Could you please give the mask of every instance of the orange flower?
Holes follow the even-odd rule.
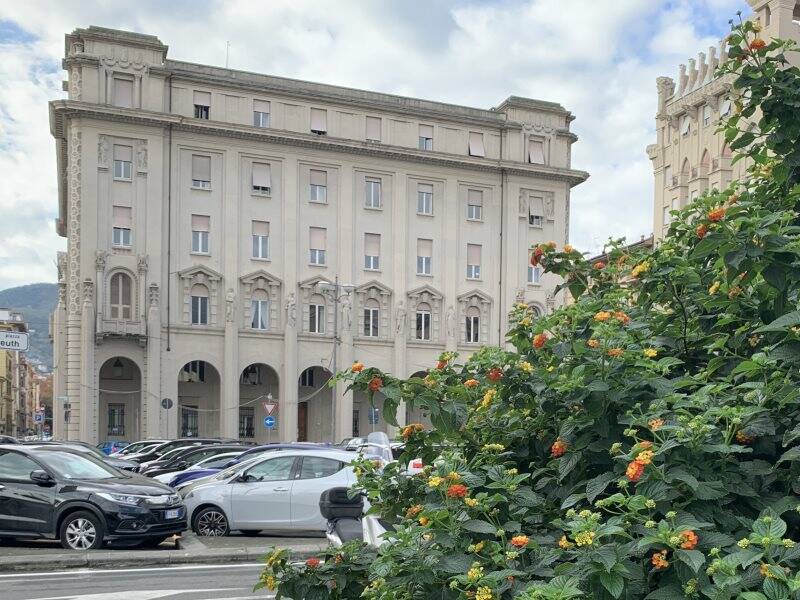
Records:
[[[423,505],[418,504],[408,508],[406,512],[406,518],[415,518],[423,509]]]
[[[557,245],[555,241],[550,241],[548,242],[547,242],[546,246],[550,247],[552,249],[556,249],[557,247]]]
[[[464,386],[468,388],[474,388],[478,386],[479,382],[475,379],[470,378],[472,379],[469,379],[464,382]]]
[[[623,325],[627,325],[630,321],[631,320],[629,316],[622,311],[616,311],[614,314],[614,318],[621,322]]]
[[[736,434],[736,441],[744,445],[752,443],[754,437],[747,434],[740,430]]]
[[[705,224],[701,224],[697,226],[695,230],[696,236],[700,239],[704,238],[707,233],[709,229],[707,225]]]
[[[657,418],[656,419],[652,419],[648,421],[648,425],[651,430],[654,431],[658,431],[665,423],[664,419]]]
[[[665,569],[669,567],[669,563],[666,559],[667,550],[662,550],[662,551],[654,553],[651,558],[651,562],[655,569]]]
[[[760,38],[757,38],[750,42],[749,47],[752,50],[759,50],[763,48],[767,45],[766,41]]]
[[[624,350],[621,348],[612,348],[607,351],[608,356],[614,358],[622,356],[624,354]]]
[[[593,265],[595,269],[600,270],[604,269],[606,266],[606,264],[602,261],[598,261]]]
[[[490,381],[496,382],[503,378],[503,372],[501,368],[495,367],[489,371],[487,376]]]
[[[566,253],[572,253],[574,249],[570,244],[565,244],[563,251]]]
[[[552,444],[551,449],[551,458],[558,458],[564,455],[568,448],[568,444],[564,441],[559,438]]]
[[[364,368],[364,367],[363,363],[359,362],[355,362],[352,366],[351,368],[351,372],[358,373],[356,372],[361,372]]]
[[[600,344],[600,342],[596,339],[589,339],[587,342],[587,346],[591,348],[597,348]]]
[[[368,389],[373,392],[377,391],[383,386],[383,382],[382,378],[378,376],[374,376],[370,381],[368,385]]]
[[[612,315],[610,312],[606,311],[598,311],[594,316],[594,320],[600,322],[604,322],[610,319]]]
[[[638,482],[641,478],[643,474],[645,469],[645,465],[635,460],[628,464],[626,471],[626,477],[632,482]]]
[[[530,262],[531,266],[537,266],[539,265],[544,252],[540,247],[536,247],[531,256]]]
[[[423,428],[421,424],[410,424],[402,429],[402,434],[403,439],[408,440],[413,434],[417,432],[422,431]]]
[[[420,517],[418,520],[418,521],[421,526],[425,526],[429,524],[430,523],[430,519],[426,517]]]
[[[648,450],[652,449],[653,445],[652,441],[645,440],[639,442],[638,445],[642,450]]]
[[[468,494],[468,489],[465,485],[461,484],[453,484],[447,488],[446,495],[450,498],[463,498]]]
[[[316,569],[321,563],[321,561],[317,558],[316,557],[312,557],[312,558],[307,559],[305,565],[310,569]]]
[[[651,464],[654,454],[652,450],[647,449],[640,452],[635,459],[635,461],[641,464],[647,466],[645,465]]]
[[[708,219],[713,222],[717,222],[722,220],[725,216],[727,210],[723,207],[720,207],[710,211],[707,215]]]
[[[512,537],[510,543],[514,546],[519,549],[524,548],[528,545],[529,541],[528,536],[524,535],[519,535]]]
[[[533,337],[533,346],[537,349],[541,349],[545,345],[549,338],[546,333],[540,333]]]
[[[680,534],[684,541],[681,544],[681,548],[685,549],[690,550],[694,549],[698,543],[698,536],[694,532],[690,530],[686,530]]]
[[[436,368],[440,370],[444,369],[447,365],[447,361],[443,360],[439,360],[436,365]]]

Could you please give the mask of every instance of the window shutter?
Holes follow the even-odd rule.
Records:
[[[191,219],[192,231],[203,231],[208,232],[210,229],[210,217],[205,215],[199,215],[193,214]]]
[[[209,156],[192,155],[192,180],[210,181],[211,161]]]
[[[484,157],[485,153],[483,135],[482,133],[470,132],[469,135],[469,155],[474,156]]]
[[[433,194],[433,185],[429,184],[418,184],[418,192],[429,194]]]
[[[417,239],[417,256],[422,257],[432,257],[432,240],[428,239]]]
[[[260,187],[271,188],[271,174],[270,165],[265,163],[253,163],[252,176],[252,185],[255,187]]]
[[[211,101],[211,96],[210,92],[194,91],[194,104],[204,106],[210,107]]]
[[[114,87],[113,92],[113,104],[120,107],[131,108],[133,105],[133,81],[128,79],[118,78],[114,78],[113,83]]]
[[[429,125],[419,125],[419,137],[428,138],[433,138],[433,126]]]
[[[371,117],[367,116],[366,119],[366,139],[370,140],[381,141],[381,119],[377,117]]]
[[[126,228],[130,229],[132,225],[132,209],[129,207],[113,206],[113,227],[120,228]]]
[[[364,242],[365,246],[365,255],[370,256],[380,256],[380,235],[378,234],[366,233]]]
[[[468,205],[482,206],[483,202],[482,203],[483,197],[483,192],[480,190],[468,189]]]
[[[681,135],[684,135],[688,133],[690,128],[690,119],[688,115],[685,115],[681,121],[680,131]]]
[[[530,163],[537,164],[544,164],[544,142],[541,140],[529,139],[529,159]]]
[[[326,242],[327,232],[325,228],[311,227],[309,235],[310,235],[310,248],[317,250],[326,250]]]
[[[266,101],[258,100],[253,100],[253,108],[254,112],[270,113],[270,102]]]
[[[311,110],[311,130],[316,131],[320,131],[327,132],[326,119],[326,110],[313,108]]]
[[[325,186],[327,185],[327,174],[325,171],[315,170],[310,170],[310,185]]]
[[[117,145],[113,145],[113,152],[114,160],[132,162],[132,146]]]
[[[467,264],[472,265],[481,265],[481,256],[482,246],[475,244],[467,244]]]
[[[252,221],[252,234],[258,236],[269,236],[269,222],[261,221]]]
[[[530,199],[530,203],[529,214],[535,216],[544,216],[543,198],[538,196],[532,196]]]

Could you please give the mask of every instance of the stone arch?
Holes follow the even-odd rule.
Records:
[[[177,403],[178,417],[178,437],[220,437],[221,429],[221,376],[219,371],[210,361],[199,358],[193,358],[184,363],[178,372],[178,399]]]
[[[334,442],[331,427],[333,420],[333,404],[335,396],[334,389],[328,387],[328,382],[333,375],[328,369],[320,365],[309,365],[301,371],[297,382],[298,388],[298,432],[297,441],[327,442]]]
[[[105,360],[99,368],[97,376],[98,400],[98,436],[100,441],[111,440],[135,441],[144,437],[144,413],[145,405],[144,398],[142,370],[137,361],[130,357],[118,354]]]
[[[138,303],[139,293],[138,287],[139,283],[137,276],[129,269],[122,267],[116,267],[111,269],[105,274],[103,296],[105,300],[103,310],[109,320],[136,320],[140,308]],[[115,302],[114,293],[120,291],[116,287],[123,277],[127,279],[129,287],[128,292],[129,301],[127,317],[123,317],[121,310],[114,310]]]
[[[686,176],[690,175],[691,169],[690,163],[688,158],[684,158],[681,168],[681,174]]]
[[[700,167],[707,173],[711,166],[711,158],[708,149],[704,149],[700,161]]]
[[[277,370],[272,366],[262,362],[254,362],[244,366],[240,372],[239,381],[239,404],[238,425],[239,437],[242,441],[261,443],[280,439],[280,382]],[[267,415],[264,404],[266,402],[278,405],[271,415],[276,418],[276,426],[271,429],[267,429],[264,424],[264,419]]]

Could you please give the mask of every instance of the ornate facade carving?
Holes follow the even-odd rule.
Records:
[[[146,173],[148,169],[148,157],[147,140],[138,140],[136,146],[136,167],[138,173]]]
[[[296,328],[297,314],[296,297],[294,292],[290,292],[287,297],[285,305],[285,310],[287,326],[292,328]]]
[[[110,143],[108,137],[104,135],[100,135],[98,139],[98,154],[97,156],[98,168],[103,169],[108,169],[109,165],[109,153]]]
[[[79,66],[75,65],[70,69],[69,86],[69,96],[71,100],[81,101],[82,88],[81,71]]]
[[[282,281],[264,270],[259,270],[240,278],[241,301],[242,317],[240,327],[248,329],[252,327],[252,296],[259,290],[265,292],[269,301],[269,331],[281,330],[281,301]],[[290,294],[291,298],[287,298],[287,309],[290,301],[294,303],[294,296]],[[296,313],[293,318],[296,320]]]
[[[479,290],[473,290],[460,295],[457,297],[459,309],[458,314],[460,322],[459,329],[459,343],[466,343],[466,319],[473,310],[477,310],[479,314],[479,343],[484,344],[488,342],[492,300],[489,296]]]
[[[527,220],[530,214],[532,198],[542,198],[541,202],[544,214],[540,216],[544,217],[549,221],[555,221],[555,194],[551,191],[547,191],[527,189],[520,189],[519,204],[519,218]]]
[[[80,313],[80,292],[79,288],[80,278],[81,188],[81,165],[82,133],[72,128],[69,135],[67,178],[68,192],[68,221],[67,225],[68,237],[68,313],[75,316]]]
[[[150,307],[156,307],[159,305],[160,297],[160,292],[158,284],[152,282],[149,287],[149,295],[148,300]]]
[[[208,289],[209,297],[209,308],[208,325],[218,325],[220,287],[222,280],[222,275],[206,267],[200,266],[194,266],[179,272],[178,276],[181,283],[181,290],[183,302],[183,323],[187,325],[191,323],[191,291],[193,286],[199,284],[204,286]]]
[[[94,282],[90,279],[86,278],[82,283],[82,297],[84,305],[92,305],[94,298]]]
[[[60,250],[57,254],[57,276],[59,282],[65,282],[67,274],[67,253]]]
[[[149,258],[147,254],[141,254],[143,255],[138,255],[137,260],[137,271],[141,274],[147,273],[149,264]]]
[[[319,276],[316,276],[299,283],[300,292],[302,328],[302,332],[310,332],[309,311],[309,307],[313,298],[317,297],[324,300],[325,310],[324,312],[325,316],[324,335],[329,336],[333,336],[333,324],[334,304],[331,298],[328,294],[321,293],[317,288],[318,283],[328,281]]]
[[[364,309],[373,301],[378,304],[379,316],[378,339],[386,340],[392,338],[391,323],[392,290],[377,281],[373,280],[355,288],[356,312],[356,322],[357,326],[356,337],[364,337],[365,326]],[[395,325],[399,334],[405,321],[397,318]],[[402,301],[398,307],[399,312],[402,306]]]
[[[97,250],[95,254],[95,270],[101,273],[104,273],[106,268],[107,263],[107,259],[108,253],[105,251]]]

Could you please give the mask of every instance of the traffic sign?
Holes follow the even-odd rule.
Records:
[[[275,424],[276,424],[276,420],[274,416],[266,416],[264,419],[264,424],[265,428],[270,429],[274,428]]]
[[[265,401],[263,402],[262,402],[266,415],[272,415],[275,410],[276,410],[277,406],[277,404],[272,402]]]
[[[373,425],[378,424],[379,420],[379,409],[376,407],[370,407],[368,414],[368,418],[369,424]]]
[[[29,344],[28,334],[24,333],[7,331],[0,331],[0,350],[5,350],[24,351],[28,350]]]
[[[161,402],[161,404],[162,408],[168,410],[172,408],[173,404],[173,402],[171,398],[163,398]]]
[[[40,423],[43,422],[43,417],[44,415],[40,413],[36,413],[34,416],[34,420],[36,423]]]

